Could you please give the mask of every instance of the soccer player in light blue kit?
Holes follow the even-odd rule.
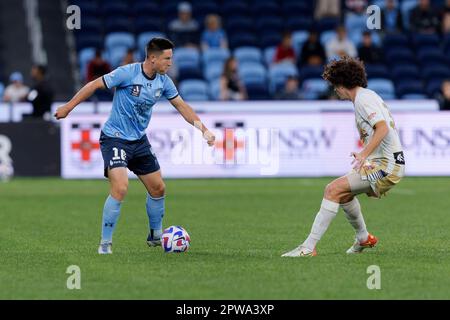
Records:
[[[164,214],[164,203],[165,187],[158,162],[145,133],[151,117],[153,106],[163,96],[167,98],[189,124],[193,125],[200,130],[210,146],[214,145],[215,137],[202,123],[192,108],[180,97],[176,88],[171,79],[166,74],[172,64],[173,49],[174,45],[170,40],[159,38],[154,38],[146,45],[146,60],[142,63],[134,63],[120,67],[111,72],[88,83],[66,104],[59,107],[55,114],[56,119],[63,119],[80,103],[88,98],[98,89],[115,89],[111,114],[102,129],[100,140],[101,149],[104,162],[104,174],[110,181],[110,194],[106,200],[103,211],[102,230],[102,238],[98,250],[98,254],[112,254],[112,236],[120,214],[121,205],[128,188],[128,175],[127,168],[134,172],[142,182],[147,190],[146,208],[149,220],[149,232],[146,243],[150,246],[159,246],[162,232],[162,221]]]

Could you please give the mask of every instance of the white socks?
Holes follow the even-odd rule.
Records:
[[[359,242],[363,242],[367,240],[369,234],[368,234],[364,220],[361,210],[360,204],[357,198],[355,196],[352,201],[341,205],[345,213],[346,218],[356,231],[356,237]]]
[[[317,214],[312,227],[310,235],[308,237],[302,245],[304,247],[312,251],[313,251],[317,243],[321,238],[328,228],[331,222],[335,217],[339,209],[339,203],[334,202],[323,198],[320,210]]]

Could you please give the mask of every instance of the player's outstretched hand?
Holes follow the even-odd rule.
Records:
[[[57,120],[65,118],[69,114],[70,110],[67,106],[68,105],[63,105],[59,107],[58,107],[54,115]]]
[[[206,139],[209,146],[214,146],[215,141],[215,137],[213,133],[208,130],[204,132],[203,137]]]

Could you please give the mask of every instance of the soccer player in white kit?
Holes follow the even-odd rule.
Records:
[[[316,245],[326,231],[341,206],[347,219],[355,230],[356,236],[354,244],[347,250],[347,254],[360,253],[366,248],[374,247],[379,240],[367,231],[360,205],[356,195],[364,193],[371,197],[380,198],[391,188],[400,181],[404,174],[405,161],[399,137],[390,111],[380,96],[371,90],[367,89],[367,78],[363,63],[357,59],[345,57],[340,60],[333,61],[325,67],[323,78],[333,86],[341,99],[349,99],[354,103],[356,125],[364,145],[362,152],[352,152],[354,169],[346,175],[335,180],[326,186],[320,209],[316,216],[310,233],[306,240],[296,248],[282,255],[282,257],[307,257],[316,255]]]

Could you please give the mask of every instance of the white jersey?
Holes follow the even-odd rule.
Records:
[[[380,96],[373,91],[365,88],[359,88],[356,95],[354,104],[355,110],[356,126],[365,147],[373,137],[375,124],[381,121],[385,121],[389,129],[388,133],[383,139],[378,147],[368,156],[368,160],[377,163],[382,164],[387,173],[396,173],[401,176],[403,175],[405,161],[399,136],[395,126],[395,123],[387,106]]]

